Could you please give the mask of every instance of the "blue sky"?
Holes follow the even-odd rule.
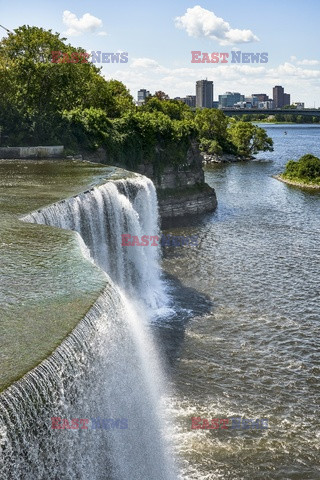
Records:
[[[214,81],[214,98],[226,91],[239,91],[244,94],[261,93],[271,94],[273,85],[283,85],[293,101],[304,101],[306,105],[320,107],[320,71],[319,34],[320,0],[253,0],[171,1],[152,2],[143,0],[114,2],[104,1],[77,1],[57,0],[53,2],[33,0],[25,1],[18,0],[13,2],[0,0],[0,23],[10,29],[26,24],[39,26],[63,33],[71,44],[84,47],[89,51],[115,52],[120,51],[128,52],[129,62],[121,64],[103,64],[103,74],[108,78],[116,78],[124,82],[136,98],[138,88],[146,88],[152,92],[162,89],[172,97],[195,93],[195,81],[204,77]],[[268,64],[191,64],[191,50],[205,52],[229,52],[233,49],[249,52],[268,52]]]

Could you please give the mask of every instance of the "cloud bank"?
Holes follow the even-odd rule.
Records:
[[[259,39],[251,30],[245,29],[235,29],[231,28],[230,24],[221,18],[216,16],[213,11],[205,9],[198,5],[192,8],[188,8],[185,14],[175,19],[175,24],[177,28],[185,30],[190,37],[206,37],[213,40],[217,40],[220,45],[224,45],[245,43],[259,41]]]

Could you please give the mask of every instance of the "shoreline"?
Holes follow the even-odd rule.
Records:
[[[202,160],[202,164],[203,166],[213,164],[237,163],[242,162],[246,162],[254,159],[256,157],[252,156],[243,156],[232,154],[225,153],[217,154],[208,154],[204,152],[201,152]]]
[[[301,188],[307,189],[320,190],[320,185],[314,184],[307,184],[283,178],[281,175],[275,175],[272,177],[284,183],[289,185],[294,186]]]

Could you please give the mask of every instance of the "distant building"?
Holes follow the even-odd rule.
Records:
[[[305,107],[305,106],[304,102],[294,102],[293,104],[296,108],[297,109],[304,109]]]
[[[273,99],[275,108],[282,108],[284,105],[284,88],[281,86],[275,86],[273,89]]]
[[[258,108],[258,105],[259,101],[258,97],[252,95],[248,97],[245,97],[245,102],[248,104],[248,108]]]
[[[252,94],[252,97],[256,97],[258,100],[258,102],[265,102],[269,100],[269,98],[267,94],[261,93],[259,94]]]
[[[284,88],[281,86],[275,86],[273,89],[273,94],[274,108],[282,108],[286,106],[290,105],[290,94],[284,93]]]
[[[261,109],[271,109],[271,111],[274,107],[274,103],[273,100],[266,100],[268,101],[260,102],[258,104],[258,108]]]
[[[174,100],[177,100],[182,102],[186,104],[190,107],[196,107],[196,96],[194,95],[188,95],[185,97],[175,97]]]
[[[283,106],[286,107],[284,106],[289,106],[290,104],[290,94],[284,93],[284,102]]]
[[[212,108],[213,106],[213,81],[204,80],[200,80],[196,82],[196,107],[201,108]]]
[[[219,102],[217,101],[213,101],[213,108],[218,109],[219,107]]]
[[[249,108],[248,109],[252,108],[252,104],[251,102],[241,101],[240,102],[236,102],[234,105],[234,108],[241,109],[245,109]]]
[[[186,104],[190,107],[196,107],[196,95],[188,95],[183,99]]]
[[[234,107],[235,104],[239,102],[244,102],[244,96],[237,92],[226,92],[225,94],[221,95],[219,95],[219,108],[223,108]]]
[[[146,98],[150,96],[150,92],[145,89],[140,89],[138,92],[138,98],[137,102],[138,106],[144,105]]]

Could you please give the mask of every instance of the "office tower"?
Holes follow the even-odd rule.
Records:
[[[284,105],[284,88],[281,86],[275,86],[273,89],[273,99],[275,108],[282,108]]]
[[[196,107],[201,108],[212,108],[213,106],[213,83],[212,81],[204,80],[200,80],[196,82]]]
[[[235,104],[239,102],[244,102],[245,99],[244,95],[243,95],[238,92],[226,92],[225,94],[221,95],[219,95],[219,107],[222,108],[234,107]]]
[[[284,99],[283,106],[289,106],[290,104],[290,94],[284,93]]]
[[[150,96],[150,92],[145,89],[140,89],[138,92],[138,105],[140,105],[144,104],[147,97]]]

